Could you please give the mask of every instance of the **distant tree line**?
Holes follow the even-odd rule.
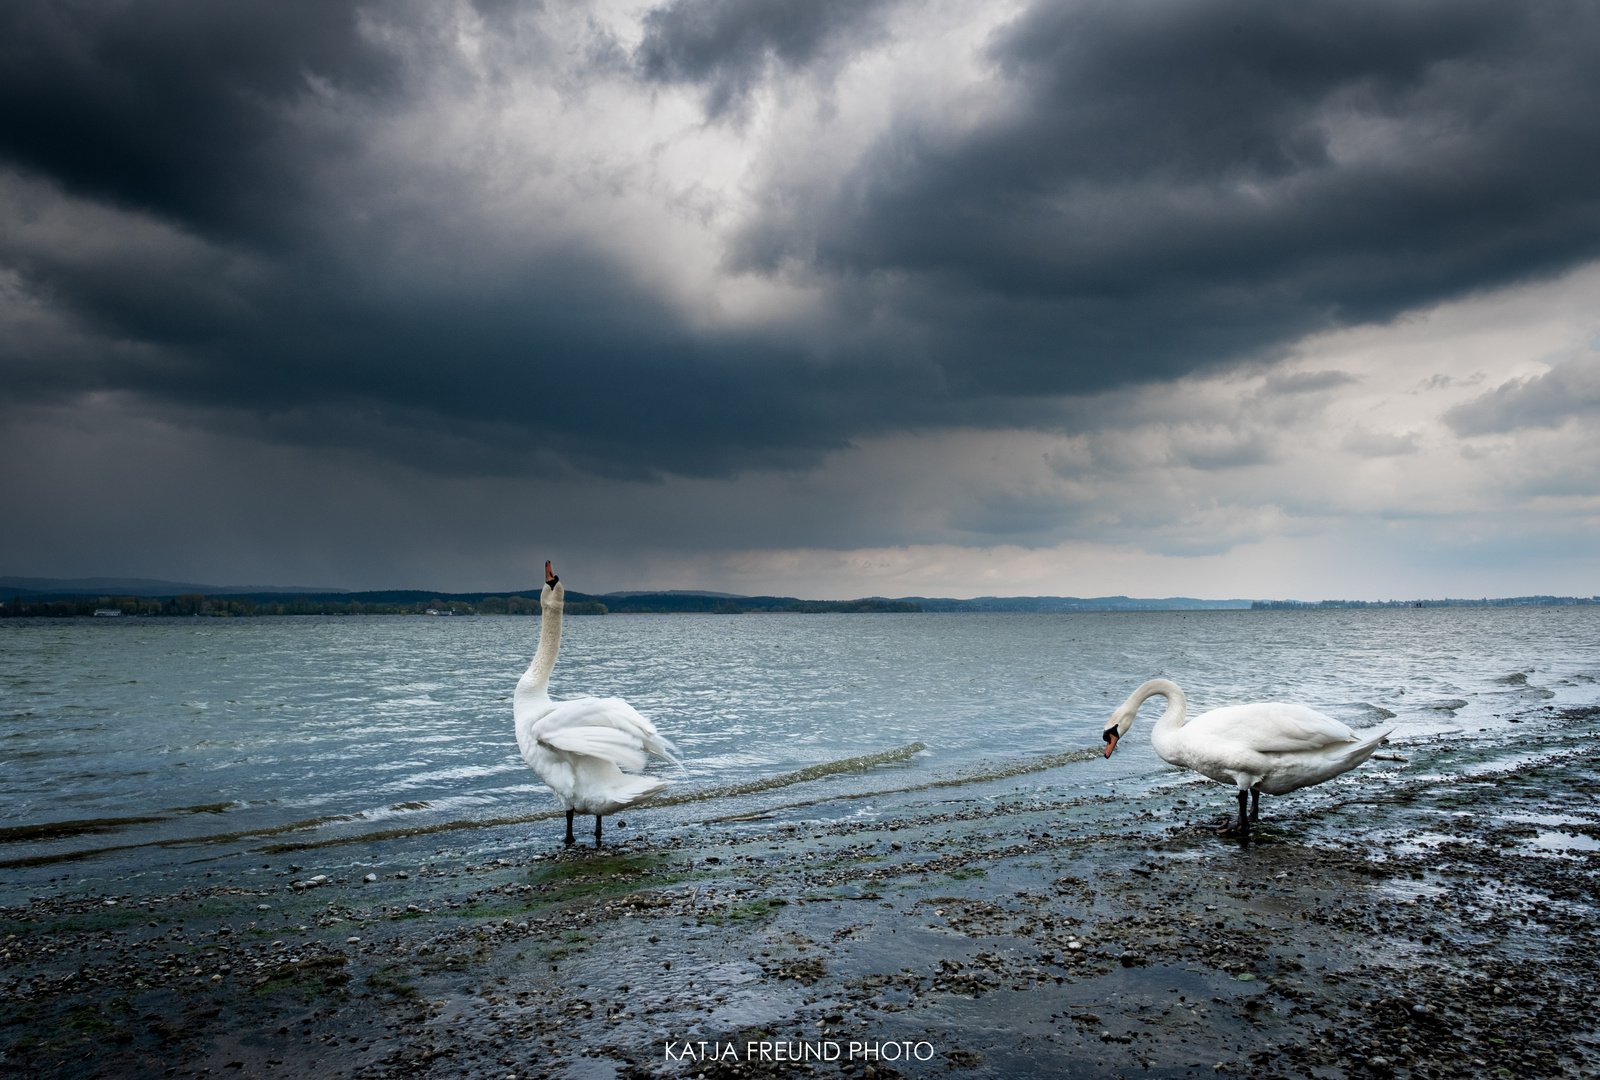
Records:
[[[447,597],[429,597],[424,593],[398,592],[309,596],[286,596],[273,594],[213,596],[186,594],[172,597],[96,596],[16,596],[0,605],[0,617],[91,617],[98,613],[148,617],[244,617],[298,615],[348,616],[367,615],[465,616],[474,615],[538,616],[542,611],[539,598],[519,595],[459,594]],[[569,591],[564,608],[565,614],[579,616],[619,613],[811,613],[920,612],[918,604],[874,598],[846,601],[804,601],[793,598],[765,597],[722,598],[702,595],[640,594],[602,599]]]
[[[442,596],[415,591],[297,595],[273,594],[207,596],[195,593],[166,597],[62,595],[18,595],[0,604],[0,617],[76,617],[115,612],[123,616],[160,617],[240,617],[302,615],[343,616],[368,615],[462,616],[479,615],[537,616],[542,612],[537,595],[450,594]],[[564,611],[570,615],[703,613],[712,614],[914,613],[926,611],[973,611],[996,610],[980,601],[890,600],[876,597],[841,601],[816,601],[785,597],[732,597],[690,593],[613,594],[602,597],[568,591]],[[1600,604],[1600,597],[1525,596],[1505,598],[1362,601],[1358,600],[1260,600],[1249,603],[1252,610],[1300,610],[1438,607],[1586,606]],[[1042,599],[1063,602],[1072,598],[1018,598],[1036,603]],[[1021,606],[1009,610],[1040,610]]]
[[[189,594],[172,597],[91,597],[37,598],[15,597],[0,606],[0,617],[67,617],[88,616],[115,611],[124,616],[176,617],[180,616],[241,617],[296,615],[350,616],[355,615],[539,615],[541,610],[538,598],[488,596],[472,602],[437,598],[425,601],[384,601],[342,600],[325,597],[290,597],[208,596]],[[566,613],[577,615],[606,615],[606,606],[595,601],[566,605]]]
[[[1371,601],[1349,600],[1297,601],[1289,600],[1254,601],[1251,605],[1252,610],[1355,609],[1370,608],[1509,607],[1540,606],[1584,606],[1600,604],[1600,596],[1589,597],[1524,596],[1504,598],[1404,600]]]
[[[804,601],[781,598],[740,598],[722,600],[708,609],[714,614],[776,613],[915,613],[923,611],[917,603],[871,598],[843,601]],[[618,606],[618,612],[633,610],[625,606]],[[775,601],[770,603],[761,602],[767,600]]]

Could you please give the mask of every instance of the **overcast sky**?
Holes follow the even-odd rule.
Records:
[[[0,20],[0,573],[469,590],[527,587],[548,557],[580,591],[671,586],[809,596],[1033,594],[1318,598],[1600,593],[1600,6],[1583,0],[948,2],[941,0],[425,0],[8,0]]]

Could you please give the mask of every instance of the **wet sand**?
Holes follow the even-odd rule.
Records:
[[[0,1064],[9,1076],[487,1077],[988,1076],[1534,1077],[1595,1075],[1600,1068],[1595,910],[1600,853],[1600,709],[1574,709],[1553,717],[1493,762],[1456,739],[1395,747],[1408,761],[1372,763],[1336,791],[1266,800],[1255,842],[1246,845],[1212,830],[1234,805],[1226,789],[1176,775],[1161,795],[1130,802],[1005,779],[941,790],[805,803],[740,817],[737,799],[706,804],[704,825],[659,829],[646,809],[609,829],[605,848],[559,849],[557,823],[268,853],[236,851],[191,867],[179,890],[149,896],[78,866],[72,888],[0,911]]]

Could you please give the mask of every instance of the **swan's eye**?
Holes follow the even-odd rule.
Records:
[[[1115,726],[1104,729],[1103,736],[1103,741],[1110,742],[1119,737]]]

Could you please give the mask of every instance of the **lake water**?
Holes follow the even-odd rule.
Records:
[[[1188,692],[1192,712],[1255,700],[1306,702],[1356,727],[1393,726],[1393,744],[1457,740],[1492,758],[1510,760],[1568,709],[1600,701],[1600,607],[977,615],[615,616],[568,618],[552,696],[622,696],[651,718],[682,752],[683,768],[655,765],[681,794],[766,780],[812,766],[922,743],[925,749],[869,771],[845,770],[795,785],[641,813],[669,826],[798,800],[1015,772],[1057,786],[1115,789],[1126,798],[1143,798],[1182,777],[1155,758],[1147,738],[1158,700],[1109,763],[1094,757],[1027,774],[1029,760],[1096,746],[1108,711],[1145,678],[1170,677]],[[14,886],[54,876],[54,864],[19,868],[17,859],[116,848],[71,864],[76,875],[202,858],[205,847],[171,842],[213,836],[240,848],[287,825],[299,840],[551,810],[555,800],[519,758],[512,734],[510,694],[538,639],[535,618],[11,619],[0,623],[0,840],[1,879]],[[93,821],[52,831],[33,826]]]

